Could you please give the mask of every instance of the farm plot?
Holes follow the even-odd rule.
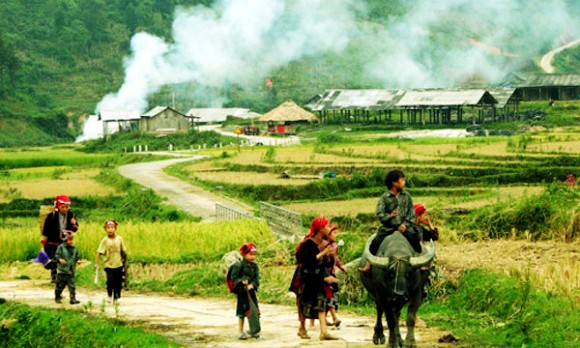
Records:
[[[529,152],[537,152],[542,153],[546,152],[553,153],[560,153],[573,154],[578,153],[580,146],[580,141],[570,141],[566,142],[549,142],[537,144],[531,144],[527,146],[526,151]]]
[[[217,172],[208,171],[204,172],[200,171],[192,172],[193,176],[200,180],[229,183],[234,184],[243,184],[248,185],[257,184],[280,185],[303,185],[319,178],[313,176],[309,178],[299,177],[294,176],[288,179],[282,178],[281,179],[280,174],[270,173],[243,172],[229,171],[215,171]]]
[[[33,199],[42,199],[48,197],[53,197],[64,192],[69,192],[77,196],[84,196],[88,195],[97,196],[105,196],[116,193],[115,189],[97,182],[94,178],[100,172],[96,169],[76,170],[73,172],[71,168],[61,167],[54,168],[52,171],[42,168],[33,168],[13,170],[8,171],[9,174],[0,181],[0,202],[8,202],[14,197]]]
[[[484,188],[472,188],[475,189],[483,189],[482,193],[468,196],[460,196],[445,194],[426,195],[414,194],[409,190],[413,197],[414,202],[420,202],[430,207],[430,209],[437,209],[441,210],[450,209],[472,209],[487,205],[493,202],[504,201],[521,198],[527,196],[540,194],[544,189],[544,187],[538,186],[516,186],[512,187]],[[282,205],[284,208],[298,212],[307,215],[322,215],[330,217],[345,216],[355,217],[358,214],[374,214],[379,196],[376,197],[345,200],[337,200],[318,202],[290,203]]]

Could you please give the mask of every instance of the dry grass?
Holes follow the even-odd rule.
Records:
[[[280,163],[304,163],[323,164],[328,163],[332,164],[339,163],[343,164],[348,163],[362,163],[377,162],[372,160],[327,154],[315,153],[312,148],[303,147],[305,148],[286,148],[280,151],[278,149],[276,152],[275,162]]]
[[[88,170],[64,174],[59,179],[45,178],[41,178],[14,180],[4,180],[0,185],[0,190],[5,191],[11,189],[16,190],[20,193],[22,198],[37,199],[42,199],[48,197],[53,197],[64,192],[68,192],[77,196],[85,196],[89,195],[98,196],[113,194],[117,193],[115,189],[97,182],[92,178],[98,174],[98,170]],[[0,200],[11,201],[5,197],[0,197]]]
[[[580,287],[580,242],[566,243],[552,241],[532,242],[517,240],[493,240],[473,243],[438,243],[437,247],[438,263],[441,267],[447,280],[456,281],[466,269],[482,268],[509,275],[525,277],[528,272],[533,285],[539,289],[561,293],[576,299],[576,301],[580,300],[580,295],[578,291]]]
[[[457,208],[472,209],[479,208],[494,202],[511,200],[514,199],[519,199],[526,196],[539,195],[546,189],[542,186],[512,186],[510,187],[500,187],[496,189],[489,189],[493,192],[490,196],[482,199],[468,199],[462,200],[460,199],[451,201],[447,208]]]
[[[420,202],[427,205],[432,208],[442,209],[453,208],[459,208],[472,209],[484,206],[493,202],[519,198],[527,196],[540,194],[545,188],[540,186],[515,186],[511,187],[500,187],[499,189],[493,190],[484,198],[479,198],[471,196],[462,197],[442,196],[429,196],[413,195],[414,202]],[[376,208],[378,197],[346,200],[339,200],[320,202],[292,203],[283,205],[284,208],[304,214],[320,214],[326,216],[355,216],[360,213],[373,213]]]
[[[304,214],[308,214],[323,215],[328,217],[345,216],[349,216],[353,217],[362,213],[374,213],[375,211],[377,202],[379,197],[375,197],[371,198],[365,198],[336,201],[315,202],[301,203],[295,203],[283,205],[284,208]],[[440,208],[441,199],[433,196],[417,196],[413,198],[415,202],[420,202],[427,205]]]
[[[238,184],[251,185],[257,184],[280,185],[292,186],[295,185],[304,185],[312,181],[312,179],[303,179],[295,177],[288,179],[280,178],[280,174],[268,173],[246,172],[225,171],[205,172],[193,172],[192,175],[202,180],[209,180],[213,181]]]
[[[532,144],[528,145],[526,151],[531,152],[556,152],[560,153],[571,154],[578,153],[580,148],[580,141],[570,141],[568,142],[552,142],[537,144]]]

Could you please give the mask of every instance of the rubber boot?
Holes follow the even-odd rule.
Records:
[[[71,293],[70,296],[71,296],[70,300],[70,304],[73,305],[78,304],[81,302],[77,300],[76,299],[75,293]]]
[[[61,295],[62,291],[56,290],[55,291],[55,302],[59,304],[63,303],[62,302],[62,298]]]

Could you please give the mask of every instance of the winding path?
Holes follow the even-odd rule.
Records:
[[[228,199],[224,197],[218,196],[208,191],[180,180],[164,172],[163,169],[171,165],[182,162],[202,159],[205,156],[195,155],[173,159],[158,161],[125,165],[118,168],[119,172],[124,176],[135,181],[139,184],[153,190],[161,197],[167,200],[168,203],[178,208],[195,216],[200,216],[204,222],[211,222],[216,220],[216,202],[246,213],[251,210],[251,208],[239,202]]]
[[[544,55],[541,60],[540,64],[543,70],[547,73],[554,73],[554,68],[551,63],[555,55],[566,49],[574,46],[578,44],[580,44],[580,38],[578,38],[578,39],[556,48]]]

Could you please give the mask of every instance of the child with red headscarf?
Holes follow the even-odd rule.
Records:
[[[44,225],[41,240],[40,242],[49,259],[54,261],[51,264],[51,283],[55,283],[57,274],[55,255],[57,249],[60,244],[62,244],[64,238],[75,233],[78,229],[79,225],[74,215],[70,210],[71,200],[67,195],[60,195],[55,198],[54,206],[55,211],[47,215]]]
[[[256,246],[251,242],[246,242],[240,248],[243,259],[232,266],[231,276],[234,286],[234,292],[237,296],[237,304],[236,315],[239,319],[239,339],[244,340],[249,338],[248,334],[252,337],[259,338],[259,331],[255,332],[249,330],[247,335],[243,329],[244,323],[244,319],[250,311],[250,298],[258,308],[258,303],[256,293],[260,284],[259,268],[256,262]]]

